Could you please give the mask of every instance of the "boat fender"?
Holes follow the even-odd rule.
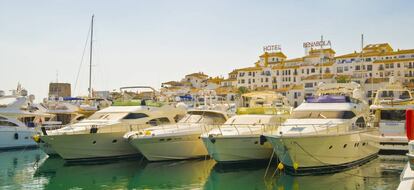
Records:
[[[97,133],[98,129],[97,127],[92,127],[90,130],[91,135],[92,134]]]
[[[284,169],[284,166],[282,162],[281,162],[277,165],[277,169],[282,170]]]
[[[14,135],[14,139],[17,140],[19,139],[19,137],[18,133],[15,133]]]
[[[46,128],[45,127],[41,127],[41,130],[44,136],[45,134],[47,136]]]
[[[267,140],[265,136],[264,135],[260,135],[259,140],[260,138],[260,145],[263,145]]]
[[[299,165],[296,161],[293,165],[294,170],[297,170],[299,167]]]
[[[38,143],[40,142],[40,136],[39,135],[35,135],[32,137],[35,142]]]
[[[213,142],[213,145],[216,141],[213,137],[212,135],[208,135],[210,136],[208,137],[212,144]]]

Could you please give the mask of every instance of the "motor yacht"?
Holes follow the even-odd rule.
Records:
[[[35,132],[33,128],[29,128],[22,122],[15,118],[10,118],[0,115],[0,149],[2,150],[6,149],[29,148],[36,147],[36,143],[33,142],[32,136]]]
[[[291,117],[284,122],[274,133],[265,134],[266,139],[271,143],[277,156],[280,161],[278,169],[284,168],[289,172],[297,174],[328,173],[350,168],[353,166],[360,165],[376,157],[379,150],[375,142],[370,139],[368,135],[378,134],[378,129],[370,125],[369,107],[363,98],[364,97],[362,89],[359,84],[353,82],[351,83],[334,83],[328,84],[322,83],[318,85],[316,96],[312,97],[307,97],[303,103],[293,110]]]
[[[26,90],[23,89],[19,84],[16,90],[12,90],[12,95],[5,95],[4,91],[0,91],[0,149],[13,149],[20,148],[37,147],[36,143],[33,141],[32,137],[35,133],[35,127],[41,124],[41,122],[46,120],[53,116],[53,115],[42,112],[33,104],[34,96],[32,95],[28,95]]]
[[[376,94],[373,103],[370,108],[373,112],[375,116],[375,124],[379,127],[380,135],[372,137],[379,141],[380,155],[405,155],[408,151],[408,141],[406,136],[405,125],[405,113],[407,109],[414,109],[414,100],[410,90],[404,87],[398,82],[394,78],[390,78],[390,83],[383,88],[379,89]]]
[[[70,102],[64,100],[62,97],[56,100],[52,97],[47,100],[45,100],[40,104],[39,108],[43,110],[44,112],[49,113],[55,115],[48,120],[43,122],[42,123],[41,127],[37,127],[38,134],[43,132],[40,130],[45,130],[45,134],[47,131],[54,130],[58,129],[64,126],[69,124],[73,124],[82,120],[85,119],[85,115],[81,114],[79,106]],[[45,141],[40,141],[38,137],[33,139],[38,143],[39,148],[44,152],[50,156],[57,156],[57,153],[50,144],[43,142]]]
[[[124,137],[126,139],[150,161],[178,160],[194,158],[200,157],[208,155],[208,153],[201,140],[200,135],[211,128],[224,123],[228,118],[227,113],[225,112],[213,110],[190,110],[185,117],[181,119],[178,123],[174,124],[157,126],[137,131],[127,133]]]
[[[161,107],[143,106],[111,106],[96,112],[87,118],[74,124],[68,125],[62,128],[50,131],[44,131],[39,140],[51,145],[56,152],[64,159],[70,161],[92,160],[124,157],[138,154],[140,152],[132,147],[127,141],[122,138],[125,133],[129,131],[147,128],[148,127],[168,123],[175,123],[177,118],[181,117],[185,114],[185,110],[166,105]]]
[[[254,92],[242,95],[242,107],[237,108],[237,115],[233,116],[222,125],[207,132],[201,135],[201,137],[211,157],[219,163],[248,161],[269,159],[271,156],[273,151],[269,142],[265,142],[259,137],[266,132],[277,129],[278,126],[289,117],[292,108],[288,105],[287,98],[275,92]]]

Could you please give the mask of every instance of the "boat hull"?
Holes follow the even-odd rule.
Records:
[[[259,160],[265,160],[270,158],[273,152],[271,144],[267,142],[260,144],[260,135],[249,135],[245,136],[231,136],[221,137],[223,136],[215,137],[204,137],[202,138],[205,145],[206,146],[210,156],[215,160],[220,163],[233,162],[239,162]]]
[[[280,161],[286,166],[288,170],[294,170],[298,173],[320,173],[329,173],[344,169],[349,169],[350,167],[362,164],[376,157],[379,150],[377,143],[368,137],[369,134],[376,134],[375,130],[368,132],[356,132],[344,134],[332,135],[295,136],[266,136],[267,140],[271,143]]]
[[[0,129],[0,150],[16,149],[33,148],[38,146],[32,138],[34,134],[34,130],[29,129],[25,129],[15,128],[16,127],[10,128],[5,127],[2,129]]]
[[[43,142],[39,142],[38,145],[41,150],[45,153],[50,156],[58,156],[58,154],[53,148],[50,144]]]
[[[128,143],[123,137],[124,132],[114,132],[112,133],[81,134],[65,135],[58,135],[42,136],[41,140],[51,145],[56,152],[64,159],[70,161],[94,160],[105,159],[118,158],[135,155],[140,153]]]
[[[193,134],[189,135],[171,136],[143,138],[142,137],[130,139],[129,142],[133,146],[138,150],[150,161],[180,160],[201,157],[208,155],[208,153],[202,142],[200,138],[200,134]]]

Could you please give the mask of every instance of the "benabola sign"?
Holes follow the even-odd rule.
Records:
[[[321,41],[305,42],[303,43],[303,47],[306,48],[318,47],[331,46],[331,41],[329,40],[327,41]]]

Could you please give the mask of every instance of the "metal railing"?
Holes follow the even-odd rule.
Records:
[[[373,122],[361,123],[342,123],[326,122],[328,123],[318,124],[283,124],[279,127],[290,128],[289,132],[297,132],[295,133],[288,133],[291,135],[295,135],[302,136],[306,134],[307,135],[322,135],[343,134],[353,132],[363,131],[369,129],[374,128]],[[276,131],[271,131],[270,135],[274,135]],[[278,134],[283,136],[283,132]]]
[[[278,126],[279,127],[281,123],[276,123],[272,124],[229,124],[217,125],[213,127],[209,127],[212,128],[217,128],[217,129],[219,133],[214,133],[215,136],[224,136],[223,132],[225,129],[230,130],[234,130],[234,135],[262,135],[270,131],[276,130]],[[210,132],[211,130],[209,131],[204,131],[206,132]]]

